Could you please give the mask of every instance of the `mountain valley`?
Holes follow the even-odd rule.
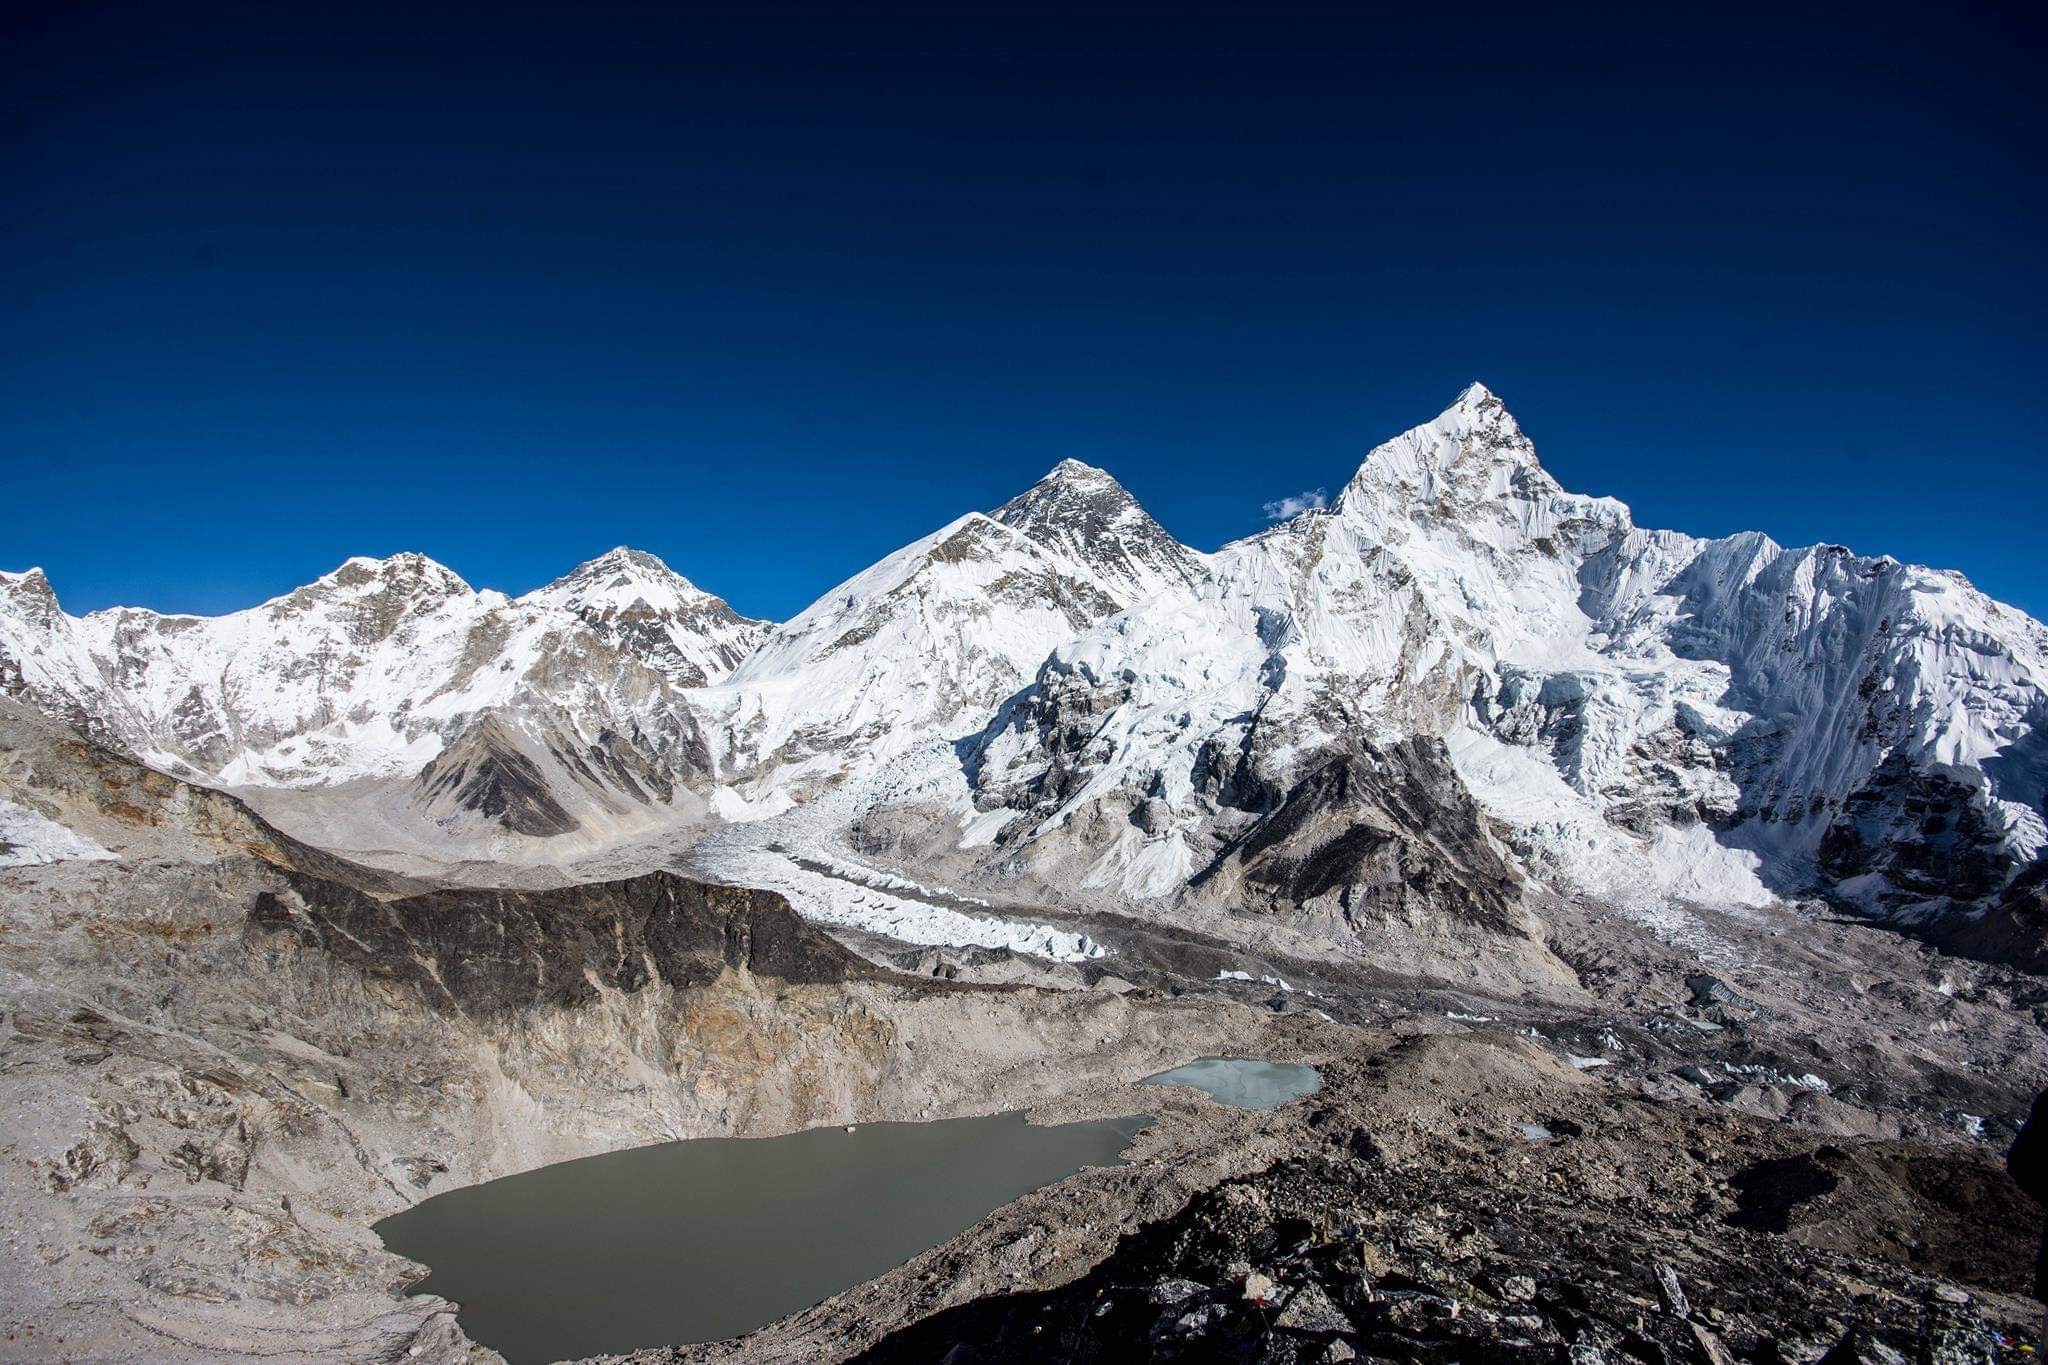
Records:
[[[1208,553],[1180,544],[1107,472],[1069,459],[1004,506],[962,516],[844,581],[786,622],[752,621],[646,552],[619,548],[522,597],[477,588],[420,554],[356,560],[285,596],[220,618],[63,609],[42,570],[0,573],[0,1082],[6,1356],[23,1360],[493,1360],[370,1224],[445,1190],[629,1146],[1031,1109],[1034,1123],[1151,1115],[1127,1156],[1026,1195],[891,1272],[726,1343],[652,1343],[632,1360],[1887,1360],[2011,1360],[2041,1312],[2017,1263],[2039,1221],[1998,1164],[2048,1066],[2048,628],[1949,573],[1822,547],[1641,529],[1620,502],[1564,491],[1498,396],[1474,384],[1436,418],[1376,447],[1335,500]],[[1216,1054],[1312,1063],[1325,1087],[1266,1114],[1135,1081]]]

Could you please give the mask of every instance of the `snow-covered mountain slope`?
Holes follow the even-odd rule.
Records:
[[[1084,570],[1124,606],[1168,592],[1186,592],[1196,587],[1206,575],[1204,557],[1173,539],[1110,474],[1102,470],[1068,458],[1032,487],[989,515]]]
[[[722,686],[693,693],[691,701],[711,742],[722,807],[734,815],[782,810],[855,772],[869,770],[932,734],[971,733],[994,706],[1025,683],[1051,650],[1123,605],[1078,565],[985,515],[970,514],[887,557],[774,630]]]
[[[676,700],[683,687],[723,673],[759,629],[648,556],[616,551],[523,599],[474,590],[449,570],[419,555],[353,559],[312,584],[250,610],[210,619],[123,608],[67,617],[40,571],[0,576],[0,688],[170,773],[232,788],[304,788],[421,783],[411,803],[422,819],[460,824],[478,819],[523,834],[563,833],[562,805],[631,808],[672,798],[676,774],[696,761],[694,728]],[[523,750],[531,802],[505,804],[506,773]]]
[[[971,513],[896,552],[830,591],[790,621],[773,629],[723,685],[691,693],[690,704],[711,747],[715,805],[734,818],[778,812],[856,774],[869,772],[926,740],[973,734],[1000,702],[1026,684],[1051,651],[1099,621],[1142,601],[1190,592],[1203,576],[1202,557],[1171,539],[1109,474],[1067,460],[992,516]]]
[[[1003,852],[1070,869],[1085,854],[1088,880],[1140,896],[1170,894],[1206,875],[1246,831],[1363,742],[1380,747],[1418,737],[1440,747],[1537,876],[1631,901],[1743,901],[1819,887],[1911,914],[1995,892],[2048,843],[2042,808],[2048,689],[2048,631],[1952,575],[1854,556],[1836,546],[1788,551],[1755,534],[1714,541],[1636,529],[1621,503],[1562,491],[1497,397],[1475,385],[1439,418],[1374,450],[1336,504],[1217,551],[1197,592],[1112,619],[1059,651],[980,739],[971,761],[981,806],[1028,813],[1005,828]]]

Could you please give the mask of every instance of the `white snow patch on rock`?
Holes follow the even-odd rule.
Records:
[[[34,811],[0,798],[0,867],[37,865],[65,861],[114,861],[118,856],[92,840]]]

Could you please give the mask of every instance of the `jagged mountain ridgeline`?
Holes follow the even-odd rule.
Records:
[[[1756,533],[1709,540],[1637,527],[1622,503],[1562,490],[1500,399],[1476,384],[1437,418],[1375,448],[1334,502],[1208,554],[1180,545],[1106,472],[1069,460],[1002,508],[964,516],[839,585],[785,624],[751,621],[645,553],[620,548],[521,598],[476,589],[421,555],[356,560],[282,598],[217,619],[119,609],[67,616],[41,571],[0,575],[0,691],[155,770],[238,794],[296,837],[399,869],[465,858],[548,866],[681,837],[809,910],[849,912],[845,886],[874,913],[916,917],[887,879],[944,877],[1035,904],[1202,926],[1227,910],[1263,913],[1281,941],[1339,945],[1367,960],[1433,941],[1432,955],[1537,962],[1545,898],[1588,895],[1650,924],[1684,911],[1820,896],[1974,950],[2029,960],[2039,953],[2039,861],[2048,838],[2048,630],[1950,574],[1825,546],[1789,550]]]

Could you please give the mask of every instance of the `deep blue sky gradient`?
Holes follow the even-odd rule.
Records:
[[[1205,549],[1257,529],[1266,500],[1343,483],[1372,444],[1433,415],[1473,377],[1500,391],[1568,488],[1624,498],[1642,523],[1713,535],[1746,528],[1961,569],[1991,593],[2044,616],[2043,297],[2040,26],[2021,6],[1517,7],[1022,7],[107,5],[12,7],[0,30],[0,568],[44,564],[71,611],[122,603],[211,613],[288,590],[353,554],[424,550],[479,585],[520,592],[619,542],[650,549],[748,613],[786,617],[841,578],[967,509],[996,505],[1067,455],[1111,468],[1171,531]]]

